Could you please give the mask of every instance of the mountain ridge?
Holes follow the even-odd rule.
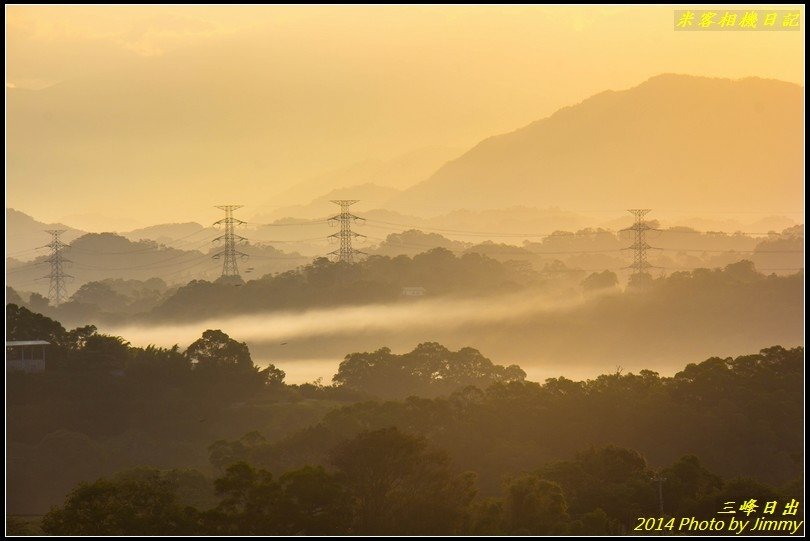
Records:
[[[737,80],[661,73],[627,90],[606,90],[510,132],[485,138],[456,160],[447,162],[425,181],[405,190],[391,201],[393,208],[408,209],[436,199],[455,199],[460,207],[489,208],[520,203],[578,208],[585,204],[609,204],[612,209],[677,203],[702,210],[732,207],[753,211],[753,204],[787,205],[801,194],[802,87],[793,83],[753,76]],[[729,195],[735,176],[750,184],[756,179],[767,178],[785,190],[772,190],[784,195],[771,197],[751,186]],[[707,197],[698,207],[688,206],[700,193]],[[554,180],[574,188],[568,191],[554,186]],[[714,154],[726,158],[715,164],[709,159]],[[682,157],[692,165],[686,168],[678,158]],[[605,178],[605,184],[594,183],[593,178]]]

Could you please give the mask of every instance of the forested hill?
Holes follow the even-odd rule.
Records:
[[[470,348],[454,351],[436,344],[423,344],[407,355],[384,350],[349,355],[337,370],[333,384],[285,385],[283,371],[272,365],[263,369],[255,366],[246,345],[217,330],[210,330],[185,348],[133,348],[122,338],[99,334],[91,327],[67,331],[57,322],[13,305],[7,306],[8,339],[44,338],[56,344],[43,373],[9,372],[7,406],[9,508],[12,513],[41,513],[60,501],[75,484],[136,467],[197,469],[203,477],[223,474],[232,463],[243,461],[278,474],[307,465],[330,465],[331,450],[367,430],[395,427],[446,451],[458,471],[475,470],[480,497],[496,494],[503,479],[570,457],[592,446],[616,445],[637,450],[651,469],[663,468],[687,454],[696,454],[707,468],[724,477],[745,476],[779,487],[802,474],[803,348],[786,349],[776,346],[746,356],[713,358],[687,366],[672,377],[663,377],[653,371],[618,372],[579,382],[557,377],[542,384],[528,381],[520,368],[502,366]],[[552,471],[544,476],[570,483]]]

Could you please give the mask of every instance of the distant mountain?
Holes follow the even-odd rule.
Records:
[[[214,280],[220,276],[222,271],[222,260],[212,258],[221,248],[204,235],[188,246],[178,248],[162,245],[152,240],[132,241],[123,236],[112,233],[88,233],[72,241],[64,251],[66,259],[65,270],[71,277],[67,284],[68,294],[74,294],[84,283],[112,278],[143,280],[158,277],[169,285],[186,283],[194,279]],[[272,246],[245,244],[238,249],[250,257],[238,261],[240,269],[246,279],[257,278],[269,273],[285,271],[309,262],[312,258],[287,250],[283,251]],[[14,257],[7,257],[7,284],[18,291],[30,291],[47,294],[49,285],[47,280],[36,280],[48,272],[47,252],[38,256],[32,261],[24,262]]]
[[[45,230],[63,229],[67,231],[60,238],[65,242],[69,242],[84,234],[85,232],[60,223],[44,223],[22,212],[11,208],[6,208],[6,255],[22,261],[31,260],[40,255],[47,253],[47,250],[36,250],[50,242],[51,237]]]
[[[312,219],[336,214],[340,209],[331,200],[350,199],[360,200],[365,208],[373,208],[384,205],[387,201],[398,194],[400,190],[371,183],[348,186],[332,190],[303,205],[292,205],[279,208],[265,214],[261,214],[254,217],[253,221],[261,223],[268,222],[281,218],[290,217]]]
[[[434,248],[443,248],[456,253],[461,253],[470,246],[470,243],[452,240],[436,233],[425,233],[418,230],[410,230],[400,233],[394,233],[390,234],[376,246],[368,251],[369,254],[393,257],[401,255],[413,256],[430,250]]]
[[[574,210],[607,210],[639,207],[706,212],[720,209],[741,212],[791,212],[803,199],[803,87],[791,83],[755,78],[735,80],[661,74],[629,90],[603,92],[511,133],[488,138],[457,159],[446,164],[425,181],[413,186],[391,201],[391,208],[405,212],[425,205],[452,204],[458,208],[498,208],[517,204],[541,206],[553,205]]]
[[[693,217],[687,219],[677,220],[670,220],[672,226],[686,226],[707,231],[724,231],[731,232],[738,231],[764,233],[771,231],[778,232],[796,225],[795,220],[785,216],[767,216],[743,222],[739,220],[722,220]]]
[[[447,147],[425,147],[388,160],[368,160],[329,172],[299,183],[273,196],[272,200],[266,202],[266,208],[260,208],[260,212],[265,215],[278,206],[302,205],[332,190],[354,186],[369,184],[402,190],[422,181],[448,161],[460,155],[463,150]]]
[[[73,213],[61,217],[61,219],[74,225],[86,231],[99,233],[106,232],[118,232],[136,228],[144,225],[143,223],[126,217],[114,214],[105,214],[98,212],[87,212],[83,213]]]
[[[215,234],[215,229],[211,227],[207,228],[196,222],[187,222],[185,223],[159,224],[151,226],[145,227],[122,233],[123,236],[133,241],[137,241],[147,239],[155,241],[159,243],[173,246],[182,244],[184,245],[193,243],[199,239],[205,239],[208,235],[202,235],[203,231],[208,229],[211,234]]]

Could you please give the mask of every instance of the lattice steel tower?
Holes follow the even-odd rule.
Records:
[[[237,262],[237,258],[245,259],[249,256],[235,249],[237,244],[246,241],[245,237],[240,236],[235,233],[235,226],[246,223],[232,216],[234,211],[242,207],[242,205],[222,205],[215,207],[225,212],[225,218],[214,222],[214,225],[224,225],[224,234],[214,239],[214,242],[224,241],[223,250],[212,256],[215,259],[223,258],[223,266],[222,277],[236,277],[241,279],[238,268]]]
[[[43,278],[49,278],[49,298],[52,302],[54,306],[59,306],[63,299],[67,297],[67,293],[65,285],[67,279],[73,277],[64,273],[64,264],[71,262],[63,257],[63,249],[69,246],[61,241],[60,235],[67,230],[46,230],[52,237],[52,241],[45,246],[51,249],[50,257],[46,260],[50,263],[50,273]]]
[[[364,222],[364,219],[350,213],[349,207],[359,201],[357,200],[332,200],[331,202],[340,206],[341,210],[340,214],[334,216],[329,219],[329,223],[333,225],[339,224],[340,230],[329,237],[339,239],[340,245],[339,249],[334,251],[329,254],[337,257],[337,262],[354,263],[356,255],[364,255],[364,252],[357,250],[352,247],[352,239],[359,237],[364,237],[366,236],[352,231],[351,226],[353,222],[358,221]]]
[[[645,215],[649,213],[652,209],[627,209],[635,218],[635,222],[631,227],[620,230],[623,231],[632,231],[634,234],[634,241],[632,245],[623,249],[628,250],[633,250],[633,263],[626,268],[633,269],[633,276],[647,274],[647,269],[653,268],[653,265],[649,264],[647,260],[647,251],[655,248],[649,245],[646,241],[646,232],[654,229],[647,224],[643,219]]]

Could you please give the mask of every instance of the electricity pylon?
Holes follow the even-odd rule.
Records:
[[[656,268],[647,261],[647,251],[656,248],[649,245],[646,241],[646,232],[654,229],[647,224],[643,219],[645,215],[649,213],[652,209],[627,209],[635,217],[635,221],[633,225],[620,231],[633,231],[634,235],[634,243],[630,246],[623,249],[628,250],[633,250],[633,263],[625,268],[633,269],[632,277],[650,276],[646,269]]]
[[[46,230],[52,237],[52,241],[45,246],[52,250],[47,260],[50,264],[50,273],[43,278],[49,278],[49,298],[54,306],[59,306],[67,295],[65,284],[68,278],[73,278],[64,272],[64,264],[71,262],[64,258],[62,253],[63,249],[69,246],[61,241],[60,235],[67,230]]]
[[[225,211],[225,218],[214,222],[214,225],[224,225],[224,234],[214,239],[214,242],[224,241],[223,250],[212,256],[215,259],[223,258],[223,264],[222,277],[235,277],[241,279],[238,268],[237,262],[237,258],[246,259],[248,256],[236,249],[236,244],[246,241],[245,237],[240,236],[235,233],[235,226],[244,224],[245,222],[233,217],[233,211],[242,207],[242,205],[223,205],[215,207]]]
[[[332,225],[339,224],[340,228],[338,232],[334,233],[330,237],[339,239],[340,244],[339,249],[334,251],[329,254],[337,257],[337,261],[347,263],[354,263],[356,255],[365,255],[364,252],[357,250],[352,247],[352,239],[366,236],[352,231],[351,226],[353,222],[358,221],[364,222],[364,219],[350,213],[349,207],[359,201],[357,200],[332,200],[331,202],[340,206],[341,212],[337,215],[330,218],[328,222]]]

